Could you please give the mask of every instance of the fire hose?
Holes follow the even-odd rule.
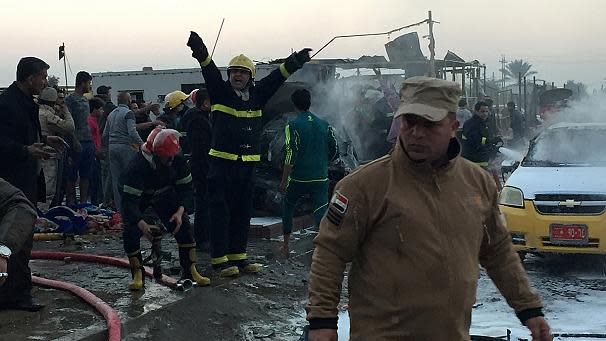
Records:
[[[31,251],[31,259],[50,260],[54,260],[63,261],[67,259],[83,262],[95,263],[131,269],[128,260],[114,257],[79,253],[63,252]],[[174,278],[164,275],[158,279],[159,282],[168,287],[174,289],[181,289],[178,283]],[[153,278],[153,270],[148,267],[144,267],[146,277]],[[182,288],[184,290],[189,288]]]
[[[107,324],[108,334],[108,341],[121,341],[121,323],[118,314],[112,308],[99,298],[87,290],[70,283],[47,279],[35,276],[32,276],[32,282],[39,286],[68,291],[77,296],[94,308],[105,318]]]

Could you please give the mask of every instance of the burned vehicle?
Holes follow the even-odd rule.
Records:
[[[522,256],[526,253],[561,253],[606,254],[606,182],[603,178],[606,173],[606,151],[603,147],[606,143],[606,123],[559,123],[546,129],[531,141],[528,151],[520,165],[508,179],[500,195],[499,203],[510,231],[514,247]]]

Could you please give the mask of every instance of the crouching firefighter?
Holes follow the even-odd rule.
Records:
[[[197,257],[193,231],[187,215],[184,203],[191,201],[192,192],[192,177],[184,157],[179,154],[179,133],[171,129],[155,128],[137,155],[130,163],[126,171],[122,174],[120,186],[123,197],[122,213],[125,227],[123,232],[124,248],[128,256],[133,279],[129,286],[130,290],[141,290],[144,285],[144,272],[139,239],[144,236],[153,242],[152,252],[155,256],[154,277],[158,279],[162,275],[158,259],[161,253],[159,240],[165,229],[174,236],[179,246],[179,259],[182,270],[181,281],[191,280],[194,284],[203,286],[211,284],[209,278],[201,276],[196,267]],[[163,228],[149,223],[143,219],[143,212],[151,207],[163,223]]]
[[[230,61],[227,70],[229,80],[225,81],[202,40],[195,32],[191,32],[187,45],[191,48],[193,57],[199,62],[211,102],[212,135],[209,164],[207,197],[209,205],[210,226],[211,262],[214,269],[223,277],[237,276],[240,272],[249,273],[259,273],[262,265],[249,262],[246,254],[252,206],[253,178],[255,164],[261,160],[260,139],[264,124],[272,119],[273,115],[264,113],[263,109],[269,100],[291,74],[302,68],[304,64],[310,60],[309,49],[304,49],[287,57],[281,65],[266,76],[255,83],[256,69],[253,61],[243,55],[236,56]]]

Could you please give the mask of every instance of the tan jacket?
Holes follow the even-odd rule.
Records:
[[[42,135],[47,136],[59,135],[62,136],[68,136],[74,133],[75,129],[74,121],[69,111],[62,113],[64,116],[60,116],[53,107],[47,105],[41,104],[39,111],[39,118],[41,127]]]
[[[539,297],[531,288],[519,258],[512,248],[509,232],[505,228],[497,203],[497,191],[493,179],[479,167],[457,156],[461,147],[453,139],[450,149],[451,161],[441,169],[436,170],[426,164],[416,164],[410,161],[399,142],[392,153],[358,169],[338,183],[327,214],[322,220],[319,234],[316,238],[309,283],[309,302],[306,308],[308,320],[336,318],[345,263],[352,262],[349,278],[349,299],[351,326],[351,340],[446,340],[453,341],[469,339],[472,306],[475,302],[480,263],[484,267],[510,305],[518,312],[541,307]]]

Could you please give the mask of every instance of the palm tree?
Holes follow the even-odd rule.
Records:
[[[528,62],[521,59],[517,60],[510,62],[506,65],[505,69],[500,69],[499,71],[504,73],[506,80],[517,80],[521,72],[521,77],[527,77],[531,75],[537,74],[537,71],[531,70],[532,64],[528,63]]]

